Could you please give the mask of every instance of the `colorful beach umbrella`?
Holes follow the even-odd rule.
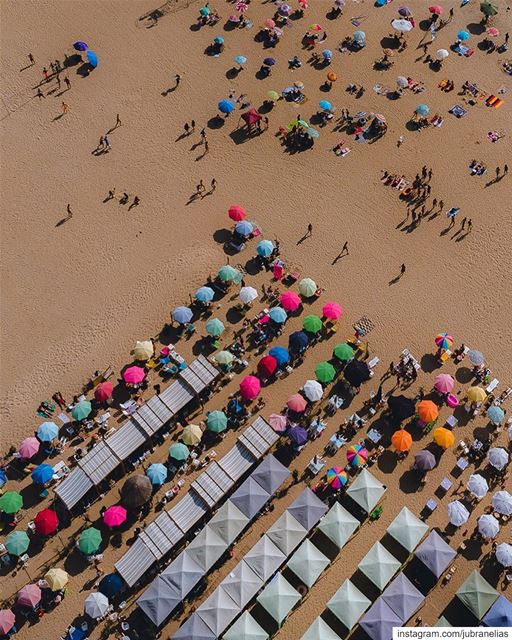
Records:
[[[53,533],[57,530],[59,522],[56,512],[50,509],[46,508],[41,511],[35,516],[34,521],[37,533],[44,536],[47,536]]]
[[[325,60],[331,60],[333,55],[333,52],[329,49],[324,49],[322,52],[322,56],[324,59]]]
[[[303,390],[304,394],[309,401],[313,402],[317,402],[322,398],[323,394],[323,389],[321,384],[316,380],[307,380],[304,385]]]
[[[289,346],[290,350],[295,351],[301,351],[305,349],[309,344],[310,340],[306,333],[302,331],[298,331],[291,334],[289,338]]]
[[[269,354],[271,356],[275,359],[278,367],[281,367],[289,363],[290,358],[288,350],[283,347],[277,346],[270,349]]]
[[[497,15],[498,11],[498,7],[490,2],[482,2],[480,5],[480,10],[487,18],[490,17]]]
[[[164,464],[160,463],[152,463],[146,471],[146,474],[150,480],[153,486],[159,486],[163,485],[167,478],[167,468]]]
[[[317,286],[315,282],[310,278],[303,278],[299,283],[298,288],[301,295],[307,298],[311,297],[315,294],[317,290]]]
[[[491,27],[486,30],[487,35],[494,38],[494,37],[498,37],[500,34],[499,29],[498,29],[495,27]]]
[[[457,33],[457,39],[461,41],[466,41],[470,39],[470,34],[466,31],[462,30]]]
[[[482,475],[478,474],[471,474],[468,480],[467,489],[472,495],[478,499],[482,499],[486,495],[489,490],[489,486],[486,480]]]
[[[24,459],[30,459],[38,453],[40,446],[39,440],[36,437],[32,436],[25,439],[22,443],[19,449],[20,456]]]
[[[409,17],[413,15],[411,9],[406,6],[401,6],[398,11],[399,15],[403,16],[404,17]]]
[[[209,413],[207,419],[207,427],[211,432],[219,433],[225,431],[227,427],[228,420],[226,414],[222,411],[216,410]]]
[[[217,45],[222,45],[224,42],[224,38],[221,36],[216,36],[214,39],[214,43]]]
[[[113,384],[107,381],[103,381],[95,388],[94,393],[95,399],[99,402],[104,402],[111,398],[113,393]]]
[[[425,104],[421,104],[416,107],[415,112],[416,114],[421,116],[423,117],[427,116],[430,111],[430,108]]]
[[[113,505],[106,510],[103,515],[103,520],[106,526],[110,528],[114,527],[119,526],[125,522],[127,517],[127,510],[120,505]]]
[[[265,379],[268,378],[274,374],[278,366],[277,361],[272,355],[267,355],[262,358],[257,365],[257,369],[260,376]]]
[[[268,421],[273,430],[279,433],[283,432],[286,430],[288,422],[286,416],[278,414],[270,414]]]
[[[486,400],[487,395],[484,389],[480,387],[470,387],[467,392],[467,398],[472,402],[482,402]]]
[[[80,421],[86,419],[92,411],[92,407],[91,402],[86,400],[82,400],[77,404],[73,408],[71,412],[72,416],[75,420]]]
[[[64,588],[68,582],[69,578],[67,572],[62,569],[58,568],[52,568],[45,574],[44,578],[52,591],[56,591],[60,590]]]
[[[395,30],[401,33],[406,33],[412,30],[413,26],[411,22],[402,18],[398,19],[392,20],[391,25]]]
[[[301,300],[298,294],[293,291],[287,291],[282,294],[281,295],[279,300],[282,307],[287,311],[294,311],[298,309],[301,304]]]
[[[435,343],[437,347],[445,350],[449,349],[453,346],[454,342],[453,337],[446,332],[438,334],[435,338]]]
[[[43,485],[50,481],[54,475],[54,471],[52,466],[48,464],[40,464],[32,471],[31,476],[32,479],[36,484]]]
[[[320,24],[314,23],[309,26],[309,30],[312,31],[322,31],[323,29],[323,28]]]
[[[218,106],[219,111],[224,114],[228,115],[234,111],[235,107],[233,103],[233,102],[227,99],[226,99],[219,101]]]
[[[504,490],[502,490],[497,492],[493,495],[491,503],[494,510],[503,515],[512,516],[512,494]]]
[[[95,620],[103,617],[107,613],[109,606],[109,601],[107,597],[103,594],[98,592],[93,592],[85,599],[84,604],[84,609],[85,613]]]
[[[275,22],[273,19],[269,18],[266,18],[264,22],[265,27],[272,29],[275,27]]]
[[[267,98],[273,102],[275,102],[279,100],[280,99],[280,95],[275,91],[273,90],[271,90],[267,92]]]
[[[336,370],[331,363],[325,361],[318,364],[315,369],[315,375],[318,381],[325,384],[333,381],[336,376]]]
[[[210,10],[209,7],[205,6],[204,6],[199,9],[199,11],[200,15],[204,17],[208,16],[210,14]]]
[[[495,405],[491,405],[487,411],[487,416],[490,421],[495,425],[499,425],[505,417],[505,411],[500,407]]]
[[[214,318],[209,320],[206,324],[206,330],[209,335],[214,337],[218,337],[224,332],[225,328],[224,324],[217,318]]]
[[[100,548],[102,540],[101,533],[99,530],[94,527],[89,527],[83,531],[80,535],[78,542],[78,547],[80,551],[86,555],[91,555],[97,551]]]
[[[185,324],[190,322],[193,317],[193,313],[191,309],[185,306],[178,306],[173,312],[172,316],[174,321],[180,324]]]
[[[196,290],[194,296],[196,300],[203,303],[207,303],[212,301],[214,297],[215,293],[210,287],[204,286]]]
[[[58,436],[59,430],[57,426],[54,422],[45,422],[40,425],[37,431],[37,435],[38,439],[42,442],[50,442]]]
[[[322,312],[323,316],[330,320],[336,321],[341,317],[342,313],[342,309],[340,305],[335,302],[327,302],[322,308]]]
[[[17,605],[33,608],[41,601],[41,596],[42,596],[40,587],[36,584],[28,584],[23,587],[18,593],[17,600]]]
[[[291,429],[288,433],[290,440],[297,446],[303,446],[308,440],[308,436],[306,431],[303,427],[297,426]]]
[[[304,412],[307,406],[307,403],[304,397],[299,394],[294,394],[289,397],[286,403],[289,409],[297,413],[301,413]]]
[[[439,410],[436,404],[429,400],[423,400],[418,404],[417,408],[417,412],[419,417],[422,422],[428,423],[432,422],[437,419],[439,414]]]
[[[274,250],[274,244],[269,240],[264,239],[259,242],[256,247],[256,251],[258,255],[265,258],[271,256]]]
[[[9,534],[6,539],[5,546],[8,552],[12,555],[19,556],[25,553],[29,547],[30,543],[30,539],[25,531],[16,530]]]
[[[150,359],[154,354],[154,348],[153,344],[149,339],[144,341],[137,341],[133,351],[133,355],[135,360],[146,361]]]
[[[354,32],[353,37],[354,41],[360,44],[364,43],[366,39],[366,35],[364,31],[359,30]]]
[[[347,459],[350,464],[355,467],[359,467],[365,464],[368,458],[368,454],[366,449],[363,445],[356,444],[348,447],[347,452]]]
[[[87,43],[86,43],[82,41],[78,41],[73,44],[74,49],[78,51],[87,51],[88,47]]]
[[[239,275],[238,270],[229,265],[225,265],[219,269],[218,274],[219,279],[225,282],[232,282],[238,279]]]
[[[245,56],[241,55],[237,55],[234,59],[235,63],[239,65],[243,65],[247,62],[247,58]]]
[[[89,64],[95,69],[98,65],[98,59],[97,55],[94,51],[90,50],[89,49],[86,53],[86,57]]]
[[[348,477],[345,471],[339,467],[332,467],[327,471],[326,476],[327,483],[335,490],[339,489],[344,486],[348,483]]]
[[[451,375],[444,373],[437,375],[434,381],[434,385],[435,389],[441,393],[446,394],[444,393],[449,393],[453,390],[454,384],[454,380]]]
[[[228,216],[236,222],[238,222],[245,219],[247,214],[245,210],[242,206],[238,205],[231,205],[228,210]]]
[[[2,609],[0,612],[0,634],[7,635],[8,633],[13,627],[15,623],[15,616],[13,612],[9,609]]]
[[[406,452],[411,448],[412,444],[412,437],[410,433],[404,429],[400,429],[394,433],[391,439],[392,444],[398,452]]]
[[[495,554],[497,560],[502,566],[507,567],[512,567],[512,545],[506,543],[502,543],[497,546]]]
[[[449,57],[449,52],[445,49],[438,49],[436,52],[436,59],[441,61]]]
[[[455,438],[452,432],[447,429],[443,427],[438,427],[440,428],[435,429],[433,435],[435,442],[444,449],[447,449],[453,446],[455,442]]]
[[[336,345],[333,352],[335,357],[342,362],[348,362],[354,358],[355,353],[352,347],[346,343],[341,343]]]
[[[258,298],[258,292],[254,287],[246,286],[242,287],[239,293],[239,298],[243,304],[249,304]]]
[[[258,378],[254,376],[250,375],[242,380],[240,384],[240,390],[242,397],[246,400],[254,400],[259,394],[261,390],[261,384]]]
[[[197,425],[191,424],[186,425],[181,434],[181,440],[187,445],[193,446],[197,444],[201,441],[202,437],[202,432],[201,428]]]
[[[123,376],[124,381],[129,384],[140,384],[144,380],[145,376],[145,372],[143,368],[136,366],[131,366],[124,371]]]
[[[303,326],[304,330],[310,333],[314,333],[315,334],[320,332],[323,328],[323,324],[321,318],[315,315],[309,315],[304,318],[303,322]]]
[[[0,510],[8,514],[13,514],[18,512],[22,508],[23,504],[23,498],[18,492],[14,491],[8,491],[0,497]]]
[[[6,484],[8,479],[3,469],[1,467],[0,470],[0,487],[2,487]]]
[[[169,457],[179,462],[182,462],[188,459],[190,455],[190,452],[188,448],[185,444],[179,442],[175,442],[170,446],[168,451]]]

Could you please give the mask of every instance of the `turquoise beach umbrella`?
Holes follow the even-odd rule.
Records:
[[[16,556],[20,556],[26,552],[30,544],[30,540],[26,532],[17,530],[10,533],[7,537],[5,545],[9,553]]]
[[[206,322],[206,330],[208,334],[214,337],[218,337],[224,332],[225,328],[224,324],[218,319],[214,318]]]
[[[56,424],[52,422],[45,422],[40,425],[37,431],[37,436],[40,441],[45,442],[49,442],[56,438],[59,430]]]
[[[210,431],[217,433],[224,431],[227,427],[227,416],[221,411],[213,411],[208,415],[207,422],[207,426]]]
[[[154,463],[147,469],[146,474],[150,480],[152,485],[156,485],[159,486],[163,484],[167,478],[167,470],[166,466],[160,463]]]
[[[88,417],[92,410],[92,406],[90,401],[84,400],[80,402],[73,408],[71,413],[73,418],[78,421],[80,421]]]
[[[261,240],[258,244],[256,248],[257,253],[262,257],[269,257],[274,250],[274,244],[269,240]]]
[[[173,459],[178,461],[182,461],[186,460],[189,456],[190,452],[188,448],[185,444],[177,442],[170,446],[169,451],[169,457],[173,458]]]
[[[196,290],[195,294],[195,298],[199,301],[204,303],[211,302],[215,296],[213,289],[207,286],[203,286]]]

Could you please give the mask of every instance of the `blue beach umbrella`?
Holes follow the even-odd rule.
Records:
[[[257,253],[262,257],[269,257],[274,250],[274,244],[269,240],[261,240],[258,244],[256,248]]]
[[[298,350],[305,349],[309,343],[309,339],[307,335],[302,331],[296,331],[290,335],[289,340],[289,348],[296,351]]]
[[[218,107],[219,111],[224,114],[228,115],[228,114],[232,113],[235,108],[234,103],[229,100],[225,99],[220,101],[219,100]]]
[[[312,128],[308,128],[306,131],[306,132],[310,137],[315,139],[319,137],[319,132]]]
[[[332,51],[328,49],[325,49],[322,51],[322,55],[324,59],[328,60],[332,59],[333,54]]]
[[[417,114],[421,116],[427,116],[430,111],[429,106],[425,104],[421,104],[416,107],[415,112]]]
[[[192,320],[193,314],[191,310],[187,307],[183,306],[178,306],[173,312],[173,319],[180,324],[184,324],[189,322]]]
[[[243,412],[243,407],[238,400],[234,399],[233,399],[228,402],[227,409],[228,413],[239,414]]]
[[[281,324],[285,322],[287,318],[287,314],[286,314],[285,310],[280,307],[275,307],[271,309],[270,308],[269,316],[271,320],[279,324]]]
[[[269,354],[277,360],[278,367],[282,367],[284,365],[288,364],[290,358],[288,350],[283,347],[277,346],[270,349]]]
[[[490,421],[495,425],[499,425],[502,420],[504,419],[505,415],[504,411],[500,406],[492,405],[487,412],[487,416]]]
[[[354,40],[359,43],[363,43],[365,41],[366,37],[366,36],[365,32],[361,31],[356,31],[355,33],[354,31],[353,38]]]
[[[224,324],[218,319],[214,318],[206,322],[206,330],[208,334],[214,337],[218,337],[224,332],[225,328]]]
[[[0,469],[0,487],[2,487],[6,484],[7,480],[7,477],[3,469]]]
[[[88,50],[86,54],[87,59],[89,64],[95,69],[98,65],[98,58],[95,52],[91,50]]]
[[[196,290],[195,295],[195,299],[203,303],[212,301],[215,295],[213,289],[207,286],[203,286]]]
[[[241,55],[237,55],[234,59],[235,63],[239,65],[243,65],[247,62],[247,58],[245,56]]]
[[[199,9],[199,11],[200,15],[204,17],[208,16],[210,14],[210,10],[209,7],[205,6],[204,6]]]
[[[123,581],[121,577],[115,573],[104,575],[98,586],[98,591],[110,598],[114,596],[121,591],[123,585]]]
[[[320,108],[325,111],[331,111],[333,107],[332,108],[332,104],[329,101],[325,100],[321,100],[319,103]]]
[[[150,481],[152,485],[156,485],[159,486],[163,484],[167,478],[167,469],[164,464],[158,463],[154,463],[147,469],[146,474]]]
[[[88,49],[88,45],[84,42],[82,41],[78,41],[73,44],[74,49],[78,51],[85,51]]]
[[[272,66],[276,64],[276,60],[274,58],[270,57],[266,57],[263,61],[263,64],[267,66]]]
[[[32,471],[31,476],[34,483],[38,484],[43,485],[50,481],[53,477],[54,471],[52,466],[48,464],[40,464]]]
[[[221,36],[216,36],[214,39],[214,43],[218,45],[220,45],[224,43],[224,38]]]
[[[42,442],[49,442],[56,438],[59,430],[56,424],[52,422],[43,422],[39,427],[37,431],[37,435],[38,439]]]
[[[254,229],[253,225],[249,222],[245,220],[238,222],[235,227],[235,231],[240,235],[244,237],[246,237],[252,234]]]
[[[470,35],[467,31],[461,30],[463,31],[459,31],[457,35],[457,39],[461,41],[466,41],[470,39]]]

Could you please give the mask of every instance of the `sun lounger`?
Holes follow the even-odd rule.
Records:
[[[467,112],[464,108],[459,105],[454,105],[448,112],[454,115],[458,118],[464,117],[467,113]]]
[[[438,504],[436,500],[432,498],[430,498],[427,502],[425,506],[425,507],[428,511],[432,512],[437,508]]]
[[[373,369],[380,361],[379,357],[375,356],[377,357],[372,358],[367,364],[368,364],[369,369]]]
[[[468,467],[469,463],[465,458],[459,458],[456,463],[456,466],[462,471],[463,471]]]
[[[496,378],[494,378],[491,382],[486,388],[486,392],[489,393],[493,392],[499,384],[499,380]]]

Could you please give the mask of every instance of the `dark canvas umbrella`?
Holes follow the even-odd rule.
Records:
[[[289,338],[289,348],[295,351],[299,351],[306,348],[309,343],[309,339],[305,332],[301,331],[298,331],[291,334]]]
[[[351,385],[355,387],[359,387],[362,383],[370,378],[370,370],[365,362],[358,360],[353,360],[345,367],[344,374],[345,378]]]
[[[126,481],[121,490],[121,501],[129,508],[136,508],[141,506],[147,502],[150,498],[152,493],[152,487],[151,482],[147,476],[143,475],[136,475],[131,477]]]
[[[98,586],[98,590],[109,598],[117,594],[122,589],[123,585],[123,581],[121,577],[116,573],[112,573],[104,576],[100,582]]]
[[[436,460],[434,455],[428,450],[421,450],[415,457],[414,469],[425,472],[433,469],[436,465]]]
[[[413,416],[415,413],[415,404],[413,400],[403,395],[398,396],[390,396],[388,399],[388,405],[394,417],[400,422],[408,418]]]
[[[308,441],[308,437],[307,433],[304,428],[300,427],[294,427],[289,431],[288,435],[293,443],[298,446],[302,446]]]

